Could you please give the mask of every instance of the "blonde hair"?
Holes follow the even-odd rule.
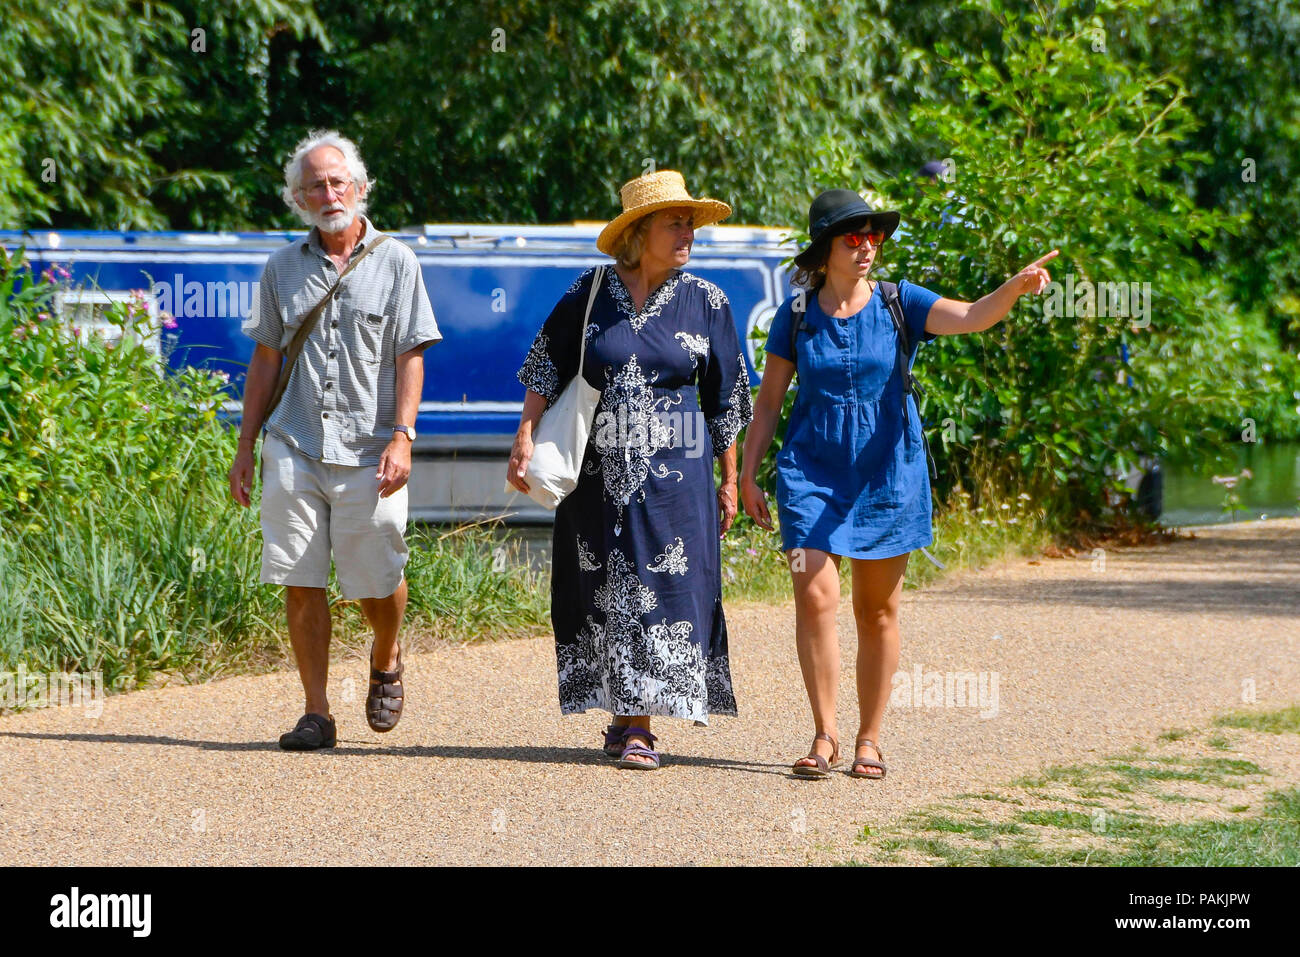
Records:
[[[634,225],[625,231],[620,241],[615,257],[618,263],[628,269],[633,270],[638,268],[652,221],[658,211],[646,215],[637,220]]]

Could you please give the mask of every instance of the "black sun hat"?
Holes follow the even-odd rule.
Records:
[[[830,240],[841,233],[848,232],[855,222],[868,221],[884,230],[886,239],[897,229],[901,215],[896,211],[875,210],[856,192],[846,189],[833,189],[822,192],[812,203],[809,210],[809,244],[794,257],[795,264],[801,268],[810,268],[817,264]]]

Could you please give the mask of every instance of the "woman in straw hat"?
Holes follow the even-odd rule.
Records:
[[[719,537],[729,529],[737,508],[735,438],[751,417],[750,384],[728,300],[718,287],[681,269],[689,260],[695,229],[721,221],[731,212],[724,202],[691,197],[679,172],[661,171],[631,180],[621,188],[623,212],[600,232],[596,247],[616,261],[605,269],[591,308],[583,372],[586,381],[603,390],[577,487],[556,509],[553,541],[551,614],[556,638],[561,712],[607,709],[615,717],[605,732],[604,750],[627,769],[659,768],[650,719],[662,715],[706,723],[709,714],[735,715],[721,596]],[[593,267],[580,275],[555,307],[537,335],[517,376],[528,390],[509,465],[508,482],[525,493],[533,432],[544,410],[577,372],[584,313],[597,272]],[[714,489],[713,457],[721,461],[722,487]]]
[[[795,258],[794,285],[803,287],[777,310],[768,332],[766,362],[752,426],[746,436],[740,487],[746,513],[768,530],[772,520],[755,474],[772,441],[787,390],[797,369],[800,385],[777,463],[777,497],[783,546],[789,557],[795,594],[797,650],[813,712],[816,733],[810,753],[792,766],[796,776],[822,778],[840,761],[835,719],[840,656],[836,630],[840,555],[851,559],[853,603],[859,641],[857,668],[860,720],[850,775],[874,780],[886,775],[879,733],[899,656],[898,606],[910,551],[931,544],[931,492],[919,412],[911,390],[910,371],[919,343],[937,336],[984,331],[1004,318],[1022,294],[1040,292],[1051,279],[1043,266],[1057,254],[1053,250],[975,303],[952,300],[902,280],[896,286],[868,280],[880,247],[900,223],[898,212],[875,210],[852,190],[830,190],[817,197],[809,212],[809,244]]]

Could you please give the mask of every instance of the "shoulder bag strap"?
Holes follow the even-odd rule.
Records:
[[[580,338],[580,359],[577,376],[582,377],[585,357],[586,331],[595,297],[602,281],[606,267],[602,265],[597,268],[593,276],[592,284],[587,302]]]
[[[273,395],[264,415],[263,426],[278,405],[286,389],[295,364],[305,344],[306,339],[310,336],[329,301],[333,298],[340,287],[343,279],[363,260],[389,238],[388,234],[382,234],[366,245],[360,254],[354,257],[322,299],[312,308],[296,331],[286,351],[286,360],[281,367]]]

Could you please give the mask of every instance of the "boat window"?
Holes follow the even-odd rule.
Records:
[[[57,293],[55,299],[55,307],[66,329],[82,329],[84,335],[94,334],[112,343],[119,342],[123,336],[123,326],[109,317],[109,307],[117,302],[125,306],[131,302],[134,293],[129,290],[111,290],[95,289]],[[141,342],[156,356],[161,356],[161,323],[154,298],[148,294],[143,301],[148,311],[148,321],[140,325],[137,331],[126,330],[131,338]]]

